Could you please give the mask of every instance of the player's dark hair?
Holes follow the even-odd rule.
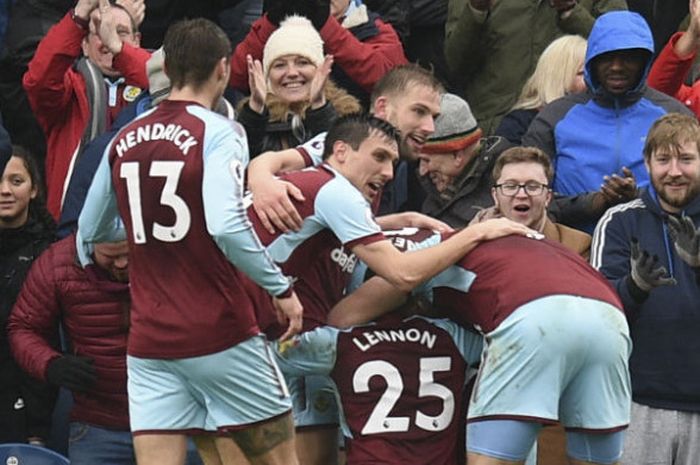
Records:
[[[188,85],[198,89],[209,79],[217,64],[223,58],[229,59],[232,49],[230,41],[222,29],[211,21],[203,18],[179,21],[171,26],[166,33],[163,44],[165,68],[166,73],[170,79],[173,88],[181,88]]]
[[[358,150],[362,142],[369,138],[373,131],[377,132],[382,136],[391,141],[399,145],[400,141],[399,131],[394,126],[382,119],[370,115],[358,114],[351,114],[340,117],[336,120],[328,132],[325,140],[324,151],[322,157],[325,161],[333,152],[333,146],[335,142],[340,141],[347,143],[354,150]]]

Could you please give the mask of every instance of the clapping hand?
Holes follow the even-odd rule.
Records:
[[[130,15],[134,21],[137,27],[141,25],[145,17],[146,7],[144,0],[117,0],[117,4],[118,4],[124,7]]]
[[[631,170],[626,167],[622,167],[622,176],[615,174],[604,177],[604,181],[600,191],[604,196],[608,205],[613,205],[630,201],[637,197],[637,190],[636,181]]]
[[[630,245],[630,256],[631,278],[634,283],[643,291],[648,292],[656,287],[676,284],[676,280],[668,274],[667,270],[663,265],[659,265],[659,260],[658,256],[652,256],[645,250],[641,250],[637,238],[632,238]]]
[[[326,55],[323,62],[319,68],[317,69],[310,85],[310,104],[312,109],[317,109],[326,104],[325,91],[325,86],[333,64],[333,55]]]
[[[259,114],[263,113],[267,95],[267,85],[260,60],[253,59],[251,55],[247,55],[246,57],[248,73],[248,80],[250,92],[249,107],[255,112]]]
[[[110,52],[114,54],[120,53],[123,45],[117,29],[116,19],[115,18],[109,0],[99,0],[99,17],[94,18],[95,24],[95,28],[99,35],[100,39]]]
[[[669,233],[674,243],[674,247],[680,258],[690,266],[695,268],[700,267],[700,235],[692,219],[686,216],[679,218],[672,216],[668,216],[668,227]]]

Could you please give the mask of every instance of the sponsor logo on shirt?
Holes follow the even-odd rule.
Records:
[[[351,273],[353,272],[357,262],[357,258],[355,254],[346,252],[343,246],[333,249],[331,253],[331,260],[336,263],[340,266],[342,271],[347,273]]]

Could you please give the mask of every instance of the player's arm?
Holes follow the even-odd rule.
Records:
[[[273,347],[276,360],[281,370],[285,376],[329,375],[336,363],[338,329],[323,326],[296,336],[292,340],[283,342],[275,341]]]
[[[263,153],[252,160],[247,169],[247,175],[248,189],[253,193],[253,206],[263,225],[270,233],[274,234],[276,228],[283,232],[300,229],[302,222],[301,217],[292,202],[291,197],[303,202],[304,198],[300,190],[290,183],[277,179],[276,175],[289,171],[306,168],[306,160],[300,151],[294,148],[280,151]]]
[[[433,247],[408,253],[401,253],[387,240],[368,243],[360,243],[351,248],[357,257],[362,260],[378,275],[383,277],[401,291],[409,292],[419,284],[455,263],[481,242],[498,238],[513,234],[526,235],[537,235],[536,231],[504,218],[499,218],[472,225],[455,234],[448,239]]]
[[[271,234],[275,234],[275,227],[284,232],[291,230],[297,231],[301,228],[302,220],[296,209],[292,203],[290,197],[303,201],[303,195],[295,186],[276,179],[275,176],[285,172],[302,169],[311,166],[315,166],[321,163],[326,133],[319,134],[305,143],[295,148],[274,152],[265,152],[254,159],[248,167],[248,187],[253,195],[253,206],[263,225]]]
[[[221,131],[205,147],[202,192],[205,219],[208,231],[227,259],[275,298],[275,305],[290,321],[289,329],[282,338],[285,339],[301,329],[301,306],[292,288],[290,281],[268,255],[254,231],[243,205],[244,162],[247,157],[247,145],[244,138],[233,131]]]
[[[360,325],[372,321],[402,305],[407,300],[407,293],[400,290],[382,278],[375,276],[363,284],[356,290],[344,298],[333,307],[328,316],[327,323],[332,326],[343,328]]]
[[[453,231],[453,228],[447,224],[439,220],[418,212],[410,211],[385,215],[376,218],[376,221],[383,230],[397,230],[408,227],[429,229],[444,233]]]
[[[113,187],[108,155],[111,147],[111,142],[106,148],[89,189],[84,205],[78,220],[78,232],[76,236],[76,243],[81,264],[85,266],[91,263],[89,247],[91,243],[102,242],[112,242],[124,239],[122,226],[119,217],[115,192]]]

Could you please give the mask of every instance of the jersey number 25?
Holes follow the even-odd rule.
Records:
[[[404,383],[400,371],[389,362],[381,360],[376,360],[363,363],[356,370],[353,376],[353,388],[355,393],[365,393],[370,391],[369,381],[373,376],[381,376],[386,382],[386,389],[377,403],[361,432],[366,435],[393,432],[405,432],[409,430],[411,418],[404,416],[390,416],[391,411],[400,400],[404,389]],[[455,408],[455,402],[454,395],[450,389],[434,381],[434,373],[451,370],[451,359],[447,357],[424,357],[419,360],[420,365],[418,394],[419,398],[431,396],[441,399],[443,403],[443,409],[438,415],[432,416],[416,410],[414,423],[421,429],[432,432],[441,431],[449,427],[453,419]]]

